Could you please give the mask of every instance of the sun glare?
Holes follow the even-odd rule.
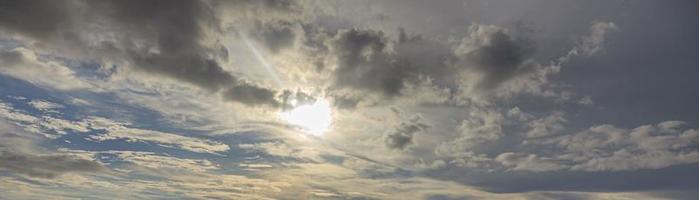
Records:
[[[331,111],[330,104],[326,101],[321,99],[317,101],[312,104],[301,105],[294,108],[290,110],[279,113],[279,117],[287,122],[291,124],[296,125],[302,128],[306,131],[312,134],[317,136],[321,135],[328,130],[332,122]]]

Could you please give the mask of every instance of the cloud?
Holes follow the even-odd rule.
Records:
[[[153,142],[159,145],[172,148],[177,148],[194,152],[214,154],[224,152],[229,150],[229,146],[222,143],[199,138],[191,137],[151,130],[128,127],[129,123],[124,123],[100,117],[89,116],[84,119],[78,120],[71,120],[49,116],[48,113],[38,114],[38,116],[27,114],[5,103],[0,102],[0,113],[6,119],[17,123],[27,131],[43,135],[43,136],[54,139],[66,134],[69,131],[84,133],[96,130],[106,131],[104,133],[89,136],[88,138],[94,141],[103,141],[121,139],[129,141],[142,141]],[[35,100],[29,102],[30,104],[43,108],[63,107],[63,105],[43,100]]]
[[[460,60],[460,67],[469,70],[470,72],[480,74],[480,79],[475,84],[476,89],[495,89],[502,83],[507,81],[514,77],[531,71],[533,66],[527,63],[533,51],[530,43],[523,39],[515,38],[504,29],[494,26],[474,24],[469,29],[469,35],[463,39],[455,51]]]
[[[457,137],[447,136],[442,144],[434,148],[435,158],[428,156],[420,157],[430,163],[439,161],[444,164],[424,167],[416,165],[416,169],[431,177],[460,182],[470,185],[485,187],[487,191],[515,192],[545,190],[580,191],[593,191],[606,190],[622,177],[639,175],[636,180],[653,182],[651,177],[661,174],[683,174],[698,162],[697,157],[698,153],[693,147],[699,143],[696,130],[688,127],[688,123],[681,121],[668,121],[631,128],[621,128],[610,124],[593,126],[581,131],[571,132],[569,126],[564,124],[572,123],[564,113],[556,111],[537,118],[519,109],[510,109],[505,117],[497,112],[490,117],[482,112],[472,117],[473,125],[467,130],[479,130],[479,127],[498,127],[487,129],[486,133],[501,133],[500,137],[493,137],[493,140],[483,140],[487,145],[480,145],[467,137]],[[621,190],[663,188],[667,183],[659,184],[651,183],[630,183],[616,188]],[[677,187],[684,187],[694,184],[693,180],[677,180]],[[484,126],[486,121],[478,122],[482,118],[500,119],[491,121],[492,126]],[[560,181],[570,182],[557,187]],[[611,183],[600,185],[603,181]]]
[[[229,150],[229,146],[222,143],[209,140],[183,136],[175,134],[162,132],[158,131],[134,128],[130,128],[126,126],[127,124],[115,122],[109,119],[93,117],[85,121],[92,130],[102,130],[107,131],[102,134],[89,136],[90,139],[96,141],[103,141],[120,139],[124,139],[131,142],[136,141],[142,141],[153,142],[159,145],[172,148],[177,148],[194,152],[205,153],[212,153],[212,154],[224,152]]]
[[[389,100],[404,96],[416,96],[431,90],[441,90],[446,83],[441,81],[451,74],[447,62],[453,55],[449,46],[419,35],[410,35],[400,28],[397,39],[383,32],[369,29],[355,29],[340,30],[333,36],[322,43],[327,45],[328,51],[320,55],[326,55],[326,62],[330,66],[335,66],[332,70],[333,79],[331,85],[328,89],[328,93],[335,94],[342,94],[342,89],[348,89],[365,94],[376,94]],[[345,105],[354,105],[355,103],[345,101],[354,98],[353,95],[338,95],[338,101]],[[426,85],[425,90],[415,89]],[[441,80],[437,83],[431,80]]]
[[[44,100],[36,99],[29,101],[29,103],[30,105],[40,111],[50,113],[55,113],[59,112],[54,109],[61,108],[65,107],[59,104]]]
[[[429,2],[334,2],[274,0],[198,1],[50,1],[32,0],[0,4],[0,74],[0,84],[11,88],[0,95],[48,96],[52,99],[84,99],[91,104],[63,105],[40,99],[16,99],[0,102],[0,159],[16,160],[0,164],[0,192],[13,199],[33,198],[158,199],[181,198],[204,199],[403,199],[407,197],[418,199],[602,199],[645,198],[635,190],[689,190],[698,184],[694,177],[699,160],[697,131],[684,121],[669,121],[627,128],[617,124],[633,124],[655,116],[643,115],[611,121],[605,109],[596,109],[610,102],[605,96],[573,93],[580,85],[566,83],[572,74],[587,79],[577,68],[556,78],[566,64],[589,64],[570,60],[599,54],[617,24],[609,22],[588,23],[587,18],[617,17],[598,13],[581,20],[560,21],[551,15],[564,13],[576,19],[587,7],[574,3],[575,13],[552,4],[543,7],[534,3]],[[327,97],[339,109],[334,112],[333,130],[316,137],[294,132],[276,118],[277,110]],[[111,173],[81,174],[66,167],[20,169],[21,163],[72,165],[94,162]],[[270,76],[251,64],[259,64],[241,42],[246,38],[259,45],[263,60],[279,71],[280,81],[271,82]],[[416,116],[395,115],[385,108],[399,108]],[[26,130],[15,133],[5,131],[5,124]],[[89,77],[92,70],[109,72],[103,77]],[[33,85],[57,90],[40,90],[14,78],[25,80]],[[579,38],[574,31],[588,28],[588,34]],[[614,58],[603,58],[591,63],[615,62]],[[632,19],[627,16],[622,21],[631,28]],[[142,151],[108,150],[134,147]]]
[[[0,151],[4,151],[24,153],[33,153],[38,152],[41,148],[36,144],[43,142],[41,136],[31,134],[24,131],[18,126],[4,119],[0,119],[0,138],[3,138],[0,141]]]
[[[550,200],[556,199],[577,200],[603,199],[607,195],[600,195],[584,193],[568,192],[538,192],[527,195],[526,194],[526,199],[552,199]]]
[[[614,22],[603,22],[599,21],[593,23],[589,28],[589,32],[585,35],[581,37],[580,42],[570,50],[567,54],[563,56],[558,59],[558,65],[561,65],[567,62],[574,57],[580,55],[587,56],[591,56],[603,50],[606,39],[609,32],[615,31],[619,30],[619,29]]]
[[[249,177],[245,175],[226,173],[220,173],[220,164],[204,159],[194,159],[182,158],[150,152],[122,151],[93,151],[59,150],[63,153],[86,157],[99,157],[101,162],[109,163],[108,167],[113,168],[110,175],[105,177],[98,174],[91,176],[72,176],[68,173],[56,179],[42,179],[18,180],[0,176],[0,184],[3,188],[13,191],[23,188],[27,191],[32,191],[39,196],[43,194],[50,194],[54,196],[69,196],[92,197],[93,193],[96,198],[146,199],[155,198],[213,198],[222,199],[226,198],[247,199],[273,199],[292,185],[282,181],[273,181],[266,179]],[[9,195],[21,197],[32,196],[29,194],[19,194],[7,191]],[[129,194],[120,192],[125,186],[129,188]],[[21,187],[27,183],[23,181],[30,182],[27,187]]]
[[[493,25],[472,24],[464,37],[457,42],[444,42],[421,35],[408,33],[400,28],[396,37],[381,31],[369,29],[342,29],[321,44],[326,44],[328,51],[318,55],[326,57],[326,65],[335,66],[332,70],[333,79],[327,93],[334,94],[342,105],[356,105],[356,102],[367,99],[367,97],[358,98],[352,96],[367,96],[365,95],[348,95],[337,90],[348,89],[364,93],[381,95],[381,101],[403,101],[418,104],[422,102],[448,102],[454,100],[466,102],[476,99],[487,97],[487,94],[502,94],[510,96],[515,93],[541,93],[539,87],[546,85],[546,77],[557,71],[535,61],[533,43],[525,37],[519,37],[504,28]],[[419,100],[403,100],[395,97],[420,96]],[[356,101],[346,101],[352,99]]]
[[[532,171],[536,172],[558,170],[566,168],[564,165],[560,165],[553,161],[549,158],[541,158],[536,155],[532,154],[527,155],[525,154],[510,152],[502,153],[494,159],[499,162],[503,165],[513,170],[526,171]]]
[[[31,0],[3,5],[1,25],[0,31],[12,33],[12,37],[31,44],[33,40],[38,42],[26,48],[48,53],[56,53],[60,56],[76,59],[91,59],[130,67],[135,70],[153,75],[183,81],[214,93],[225,91],[228,100],[238,101],[250,105],[258,105],[248,99],[266,98],[261,102],[275,102],[275,91],[241,80],[222,67],[219,60],[228,58],[218,56],[221,49],[225,49],[218,40],[207,39],[221,34],[220,16],[216,16],[211,5],[203,1],[181,1],[165,3],[161,1],[107,1],[78,3],[74,2],[62,3],[51,1]],[[249,88],[239,93],[231,88]]]
[[[194,172],[203,172],[210,170],[219,169],[218,163],[217,164],[205,159],[188,159],[165,155],[159,155],[155,153],[149,152],[125,151],[108,151],[104,152],[89,152],[92,154],[99,153],[102,155],[115,155],[122,161],[126,161],[141,167],[145,167],[157,170],[177,170],[182,169]]]
[[[0,50],[0,73],[24,80],[39,86],[64,90],[69,90],[91,88],[90,84],[78,78],[75,72],[61,63],[44,59],[40,59],[36,52],[30,50],[25,48],[20,47],[10,50]]]
[[[524,152],[506,152],[499,155],[494,159],[509,170],[532,171],[555,171],[560,170],[583,171],[621,171],[643,169],[658,169],[681,164],[690,164],[699,162],[699,152],[692,150],[691,146],[699,143],[699,132],[694,129],[681,129],[685,122],[675,121],[668,121],[652,125],[646,125],[631,129],[624,129],[609,125],[600,125],[591,127],[587,130],[581,132],[554,137],[527,139],[523,144],[533,149],[554,148],[554,151],[544,151],[540,152],[534,151],[528,154]],[[442,148],[441,153],[449,152]]]
[[[588,130],[577,134],[562,137],[555,139],[559,146],[565,148],[569,154],[565,156],[578,161],[572,168],[573,170],[596,171],[610,171],[644,169],[657,169],[680,164],[699,163],[699,152],[691,148],[699,142],[699,132],[695,129],[681,129],[684,122],[672,121],[667,121],[652,125],[646,125],[631,129],[624,129],[609,125],[601,125],[592,127]]]
[[[268,155],[273,156],[289,159],[295,159],[299,161],[307,161],[322,162],[321,152],[317,149],[312,147],[305,146],[301,146],[301,144],[297,144],[295,145],[286,143],[284,142],[276,141],[274,142],[265,142],[249,144],[239,144],[238,147],[246,151],[253,152],[261,152]],[[329,151],[324,153],[330,153]]]
[[[0,102],[0,113],[2,113],[3,118],[12,121],[24,123],[35,123],[39,121],[39,119],[31,115],[29,115],[23,112],[21,112],[16,109],[9,104],[4,102]]]
[[[8,151],[2,151],[0,154],[0,169],[4,169],[31,176],[45,178],[54,178],[65,173],[85,173],[102,171],[106,169],[100,164],[90,160],[86,160],[66,155],[36,155],[24,154]]]
[[[472,107],[468,112],[468,113],[457,128],[458,134],[439,144],[435,149],[435,153],[439,156],[456,156],[458,157],[480,147],[487,146],[491,146],[495,144],[505,136],[504,128],[507,120],[506,117],[497,110],[493,108],[484,108]]]
[[[65,134],[69,130],[80,132],[88,132],[85,122],[65,120],[47,115],[41,116],[34,116],[15,108],[10,104],[0,101],[0,116],[6,120],[14,122],[24,128],[26,131],[42,135],[47,138],[57,138]]]
[[[526,133],[527,138],[543,137],[548,136],[559,133],[564,130],[565,130],[565,126],[564,126],[567,121],[565,117],[565,112],[554,112],[548,116],[538,119],[529,122],[528,125],[531,129]]]
[[[385,139],[385,143],[388,148],[394,149],[398,149],[402,150],[414,143],[414,134],[425,130],[431,126],[425,123],[420,115],[416,115],[408,120],[401,122],[395,127],[393,131],[387,134]]]
[[[539,152],[533,151],[529,154],[522,152],[517,153],[513,152],[503,153],[494,158],[509,170],[538,171],[555,171],[560,170],[583,171],[623,171],[643,169],[659,169],[675,165],[699,163],[699,152],[693,149],[693,145],[699,144],[699,131],[692,129],[682,129],[686,122],[676,121],[667,121],[656,124],[645,125],[632,129],[619,128],[609,124],[593,126],[586,130],[576,133],[544,138],[533,137],[528,133],[528,139],[523,144],[528,147],[536,149],[553,148],[552,151],[543,151]]]
[[[293,23],[286,21],[277,21],[273,22],[268,22],[264,23],[260,22],[256,23],[250,34],[254,37],[259,41],[272,53],[279,53],[283,50],[298,46],[302,39],[304,33],[302,28],[299,24]]]
[[[596,22],[591,25],[589,35],[583,37],[580,46],[580,50],[583,53],[581,54],[589,56],[595,54],[603,49],[603,45],[606,39],[605,39],[608,32],[618,30],[618,27],[612,22]]]
[[[259,87],[247,84],[239,84],[231,87],[224,92],[223,93],[224,99],[232,100],[248,105],[252,106],[257,105],[268,105],[274,107],[278,107],[283,104],[276,99],[277,94],[273,91],[269,89]]]
[[[0,20],[0,24],[3,28],[12,33],[26,34],[32,37],[41,38],[48,38],[53,37],[68,36],[69,32],[58,32],[57,30],[76,25],[69,19],[72,16],[70,11],[71,7],[75,8],[77,2],[58,3],[50,1],[28,1],[3,4],[2,14],[3,13],[3,20]]]
[[[332,45],[333,53],[336,57],[338,66],[334,73],[335,75],[335,85],[339,87],[348,87],[373,91],[390,96],[399,95],[404,83],[404,77],[409,75],[402,67],[396,64],[392,57],[387,51],[389,41],[382,32],[367,30],[352,29],[339,32],[332,41]]]

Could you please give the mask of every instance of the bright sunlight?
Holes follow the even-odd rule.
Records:
[[[331,111],[330,104],[325,100],[320,99],[312,104],[301,105],[290,110],[283,112],[279,113],[280,118],[291,124],[296,125],[302,128],[306,131],[314,135],[319,136],[329,129],[332,122]]]

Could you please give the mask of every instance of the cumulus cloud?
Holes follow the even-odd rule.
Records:
[[[447,95],[437,95],[431,98],[443,100],[420,99],[426,102],[442,102],[450,98],[450,91],[459,90],[462,98],[468,99],[482,92],[491,92],[499,89],[498,86],[515,78],[538,79],[532,74],[542,67],[532,59],[533,49],[532,44],[527,39],[515,36],[504,28],[492,25],[473,24],[463,38],[457,43],[445,43],[417,34],[411,34],[402,29],[398,29],[396,38],[386,32],[368,29],[347,29],[341,30],[320,44],[329,50],[320,54],[330,59],[324,62],[334,67],[332,72],[334,78],[329,90],[331,94],[340,89],[350,89],[382,95],[391,98],[403,96],[418,96],[429,91],[438,94],[442,91],[447,91]],[[347,102],[348,98],[338,94],[339,102],[346,104],[358,101]],[[427,84],[426,90],[411,90],[409,88]],[[516,88],[510,92],[519,92]]]
[[[525,145],[536,148],[554,148],[554,151],[547,152],[517,153],[509,152],[500,154],[495,159],[508,169],[526,171],[555,171],[559,170],[582,171],[619,171],[645,169],[658,169],[681,164],[699,163],[699,152],[691,148],[699,142],[699,132],[694,129],[684,129],[685,122],[677,121],[667,121],[656,124],[645,125],[630,129],[620,128],[609,124],[594,126],[581,132],[563,135],[551,138],[536,138],[527,140]]]
[[[534,44],[524,36],[518,36],[505,28],[493,25],[472,24],[463,37],[457,42],[442,42],[417,34],[411,34],[402,29],[397,30],[397,38],[384,32],[368,29],[356,29],[340,30],[332,37],[321,44],[328,44],[328,51],[320,55],[332,58],[325,62],[337,67],[332,70],[334,77],[333,83],[329,89],[330,93],[343,94],[335,90],[342,89],[351,89],[363,92],[376,93],[392,99],[403,96],[419,96],[426,93],[435,93],[428,98],[421,98],[419,102],[444,102],[450,100],[461,102],[470,102],[474,100],[483,100],[492,94],[503,96],[511,96],[515,94],[530,94],[552,96],[552,91],[542,91],[547,85],[547,77],[558,72],[558,66],[550,66],[539,63],[534,57]],[[342,98],[347,96],[337,95],[340,103],[354,105],[362,99]],[[411,90],[412,87],[425,85],[424,90]]]
[[[531,129],[525,135],[530,138],[541,137],[547,136],[559,133],[565,129],[565,122],[567,122],[565,117],[565,113],[558,111],[559,112],[554,112],[550,115],[539,119],[534,120],[529,122],[528,125]]]
[[[526,40],[515,38],[504,29],[495,26],[481,25],[474,24],[470,28],[468,36],[463,39],[455,51],[460,57],[463,67],[471,70],[471,72],[477,73],[481,76],[474,86],[479,89],[492,89],[515,76],[528,72],[533,66],[526,63],[531,58],[527,57],[532,53],[533,49]]]
[[[479,130],[479,127],[496,127],[486,132],[496,133],[505,131],[524,130],[523,135],[504,138],[496,137],[489,141],[488,146],[480,146],[468,137],[447,140],[434,149],[436,155],[444,160],[442,165],[424,168],[426,173],[439,177],[452,173],[467,173],[459,170],[468,170],[467,176],[474,182],[464,179],[463,182],[471,184],[500,184],[500,179],[519,181],[525,181],[533,178],[528,175],[519,177],[515,174],[540,173],[544,180],[553,180],[561,174],[568,174],[577,179],[584,179],[582,174],[603,173],[634,173],[639,170],[644,170],[650,173],[654,170],[683,170],[681,169],[667,169],[676,166],[698,163],[695,147],[699,141],[696,129],[687,128],[688,124],[682,121],[667,121],[629,129],[607,124],[594,126],[582,131],[569,133],[563,124],[569,123],[562,112],[554,112],[537,119],[519,109],[512,109],[507,112],[507,117],[497,115],[500,120],[492,126],[475,125],[469,130]],[[490,177],[494,172],[498,174],[502,173],[500,178]],[[590,180],[577,180],[584,186]],[[501,186],[502,188],[519,187],[515,184],[510,186]],[[549,187],[549,185],[542,183],[539,187]],[[487,116],[481,113],[476,116]],[[522,120],[523,124],[515,123]]]
[[[574,135],[566,136],[556,139],[558,146],[565,148],[569,154],[560,156],[581,161],[572,167],[573,170],[598,171],[610,171],[640,169],[656,169],[674,165],[699,162],[699,153],[691,147],[699,142],[699,132],[695,129],[685,129],[681,128],[684,123],[676,121],[667,121],[659,123],[641,126],[631,129],[618,128],[612,125],[601,125],[592,127],[588,130]]]
[[[481,108],[473,107],[468,113],[468,114],[458,127],[458,134],[449,140],[443,142],[435,148],[435,153],[440,156],[459,156],[481,146],[488,145],[492,145],[502,138],[506,134],[503,130],[506,124],[506,119],[504,115],[495,109],[489,108]]]
[[[420,131],[424,131],[431,126],[425,123],[420,115],[416,115],[406,121],[400,122],[394,130],[386,135],[385,143],[388,148],[394,149],[398,149],[402,150],[414,143],[414,135]]]
[[[453,69],[448,66],[448,60],[453,57],[451,48],[446,44],[417,34],[411,34],[399,28],[397,37],[382,31],[367,29],[353,29],[340,29],[336,33],[319,31],[311,31],[307,33],[314,50],[310,53],[321,61],[321,73],[329,73],[328,87],[324,91],[335,100],[337,106],[341,108],[355,108],[359,106],[369,106],[384,102],[402,102],[415,104],[425,102],[443,102],[449,99],[449,86],[453,81]]]
[[[338,66],[334,73],[337,87],[350,87],[379,92],[386,95],[391,96],[399,95],[404,83],[404,77],[409,74],[405,74],[400,66],[396,65],[393,58],[387,49],[389,42],[383,32],[364,30],[353,29],[344,31],[338,33],[332,42],[333,52],[336,56]]]
[[[51,113],[51,112],[55,113],[59,112],[54,109],[61,108],[65,107],[61,105],[56,103],[44,100],[36,99],[29,101],[29,103],[30,105],[38,110],[42,111],[43,112],[47,112]]]

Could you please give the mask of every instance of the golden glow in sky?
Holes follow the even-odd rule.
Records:
[[[279,113],[279,117],[290,124],[298,126],[302,128],[306,131],[314,135],[319,136],[329,129],[332,122],[331,109],[329,102],[325,100],[321,99],[311,104],[301,105],[294,108],[290,110]]]

